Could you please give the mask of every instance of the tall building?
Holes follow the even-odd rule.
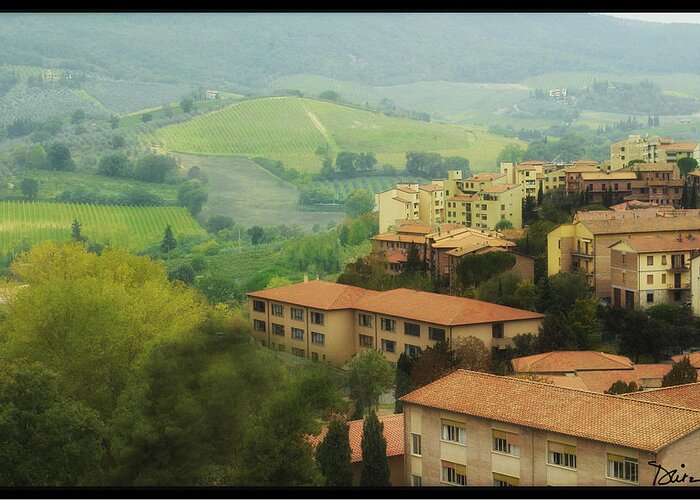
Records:
[[[627,397],[608,395],[515,378],[462,370],[458,370],[401,398],[404,404],[404,438],[406,483],[414,485],[433,486],[652,486],[656,481],[658,468],[648,462],[660,464],[668,470],[687,471],[688,475],[700,476],[700,455],[696,452],[700,444],[700,410],[644,400],[630,393]],[[686,476],[685,486],[700,485],[688,482]],[[700,394],[695,390],[696,402]]]
[[[673,139],[663,139],[657,136],[647,137],[643,137],[639,135],[629,135],[628,138],[611,144],[610,149],[610,170],[614,171],[625,167],[633,160],[640,160],[650,163],[655,163],[659,161],[659,147],[663,144],[671,143]]]

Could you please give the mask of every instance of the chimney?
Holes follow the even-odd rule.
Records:
[[[304,283],[308,283],[309,279],[308,273],[306,271],[304,274]]]

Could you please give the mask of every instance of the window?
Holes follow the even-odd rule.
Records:
[[[608,477],[638,483],[638,460],[618,455],[607,453],[607,462],[608,466],[607,469]]]
[[[382,339],[382,351],[394,353],[396,350],[396,342],[392,340]]]
[[[506,207],[505,204],[501,204],[501,211],[505,211]]]
[[[667,263],[667,257],[666,255],[662,255],[661,258],[661,263],[662,265],[666,265]]]
[[[291,333],[292,339],[297,340],[303,341],[304,337],[304,330],[297,328],[292,327],[291,329]]]
[[[492,324],[492,338],[496,338],[500,339],[504,337],[504,324],[502,323],[496,323]]]
[[[510,487],[519,486],[519,478],[517,478],[493,472],[493,486],[504,487]]]
[[[661,277],[661,283],[664,284],[666,283],[666,274],[662,274]]]
[[[649,266],[653,266],[653,256],[647,256],[647,265]]]
[[[361,334],[359,336],[359,340],[360,346],[372,348],[373,346],[373,337]]]
[[[406,322],[404,324],[405,334],[407,335],[416,336],[420,336],[420,325]]]
[[[548,441],[548,463],[561,466],[576,469],[576,447],[574,446]]]
[[[316,352],[311,352],[311,357],[312,361],[318,362],[318,353]]]
[[[614,183],[614,191],[618,191],[618,183]]]
[[[285,328],[284,325],[283,325],[272,323],[272,333],[276,335],[284,336],[285,332]]]
[[[263,301],[255,300],[253,302],[253,307],[254,311],[261,312],[265,312],[265,304]]]
[[[272,315],[280,317],[284,316],[283,315],[283,311],[284,309],[282,305],[276,304],[271,304],[271,309]]]
[[[519,456],[519,434],[507,432],[494,429],[492,430],[493,444],[493,451],[512,455]]]
[[[320,333],[315,332],[311,332],[311,340],[313,344],[321,345],[325,345],[325,335]]]
[[[413,358],[413,357],[417,357],[421,352],[421,348],[418,346],[413,345],[409,344],[405,344],[405,351],[406,355]]]
[[[324,314],[322,313],[315,312],[311,312],[311,323],[320,325],[324,325]]]
[[[421,456],[421,435],[413,433],[411,434],[412,438],[412,446],[411,451],[413,455]]]
[[[647,299],[647,303],[653,303],[653,299],[654,295],[653,293],[647,293],[646,295]]]
[[[359,316],[359,325],[365,327],[372,327],[372,316],[370,315],[360,313]]]
[[[254,331],[266,332],[266,323],[263,321],[255,319],[253,322],[253,327]]]
[[[412,476],[412,486],[422,486],[422,480],[421,476],[413,475]]]
[[[303,309],[297,308],[295,307],[291,307],[291,315],[292,319],[296,320],[303,321]]]
[[[442,461],[442,481],[446,483],[457,485],[466,486],[467,482],[466,477],[466,466],[449,462]]]
[[[647,275],[647,284],[653,284],[653,276],[654,275],[651,274]]]
[[[447,419],[441,419],[442,433],[442,440],[449,441],[461,444],[466,444],[466,435],[465,424]]]
[[[381,320],[381,329],[385,331],[395,332],[396,330],[396,321],[391,319],[383,318]]]
[[[305,357],[305,353],[304,349],[301,349],[293,347],[291,349],[292,354],[301,357]]]
[[[429,327],[429,340],[444,341],[445,339],[445,330],[440,328]]]

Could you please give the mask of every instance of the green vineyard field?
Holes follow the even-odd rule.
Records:
[[[175,237],[204,234],[204,231],[184,207],[132,207],[34,202],[10,202],[0,202],[0,252],[5,253],[21,247],[23,240],[33,244],[48,240],[62,241],[71,238],[71,224],[74,219],[80,220],[82,235],[95,242],[123,247],[133,251],[141,250],[157,244],[162,240],[165,227],[168,223],[172,226]]]

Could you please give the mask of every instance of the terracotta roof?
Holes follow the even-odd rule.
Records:
[[[501,239],[492,239],[489,238],[485,239],[477,240],[466,242],[462,245],[446,252],[446,254],[458,257],[481,250],[488,249],[503,249],[516,246],[515,243]]]
[[[347,309],[353,308],[358,299],[365,296],[369,297],[381,293],[375,291],[353,286],[318,280],[309,280],[311,281],[256,291],[247,293],[247,296],[294,304],[325,310]]]
[[[680,241],[677,240],[677,234],[651,235],[639,235],[633,234],[631,237],[625,238],[609,246],[612,250],[619,244],[628,244],[636,253],[659,252],[664,252],[687,251],[700,249],[700,235],[695,235],[693,239],[688,238],[688,234],[683,234]]]
[[[468,195],[458,194],[448,198],[448,201],[477,201],[478,197],[475,195]]]
[[[509,423],[516,425],[549,431],[651,452],[655,452],[700,427],[700,411],[562,387],[549,384],[464,370],[458,370],[399,399],[405,402]]]
[[[393,414],[391,415],[378,417],[379,421],[383,423],[383,434],[387,442],[386,453],[387,458],[404,454],[404,414]],[[362,462],[362,454],[361,445],[363,430],[364,420],[354,420],[348,422],[349,430],[349,442],[351,450],[351,463]],[[314,448],[324,439],[328,431],[328,427],[324,426],[319,434],[315,436],[307,436],[307,440],[311,443]]]
[[[581,378],[577,376],[557,375],[548,375],[543,377],[544,381],[550,382],[554,385],[561,387],[565,387],[579,390],[588,391],[588,388]]]
[[[392,197],[393,200],[401,202],[407,204],[412,204],[413,202],[409,200],[404,199],[397,196],[396,197]]]
[[[694,352],[696,353],[676,355],[671,357],[672,361],[677,363],[681,361],[685,356],[689,357],[690,362],[693,367],[700,370],[700,352]]]
[[[574,165],[598,165],[600,162],[594,160],[584,159],[579,159],[581,160],[576,160],[572,162],[570,162]]]
[[[643,385],[643,379],[657,379],[660,381],[663,377],[670,369],[672,365],[653,364],[655,365],[634,365],[632,370],[615,370],[593,371],[582,371],[576,372],[577,376],[581,379],[589,390],[595,392],[602,393],[608,390],[616,381],[621,380],[628,384],[633,381],[641,388]]]
[[[376,235],[371,238],[373,240],[382,241],[405,242],[411,243],[422,244],[425,242],[425,236],[418,234],[398,234],[393,232],[381,233],[383,234]]]
[[[356,309],[446,326],[474,324],[531,319],[541,320],[545,315],[529,311],[466,298],[400,288],[368,295],[355,304]]]
[[[689,172],[688,175],[696,176],[700,176],[700,170],[697,170],[696,168],[696,170]]]
[[[625,210],[630,210],[638,208],[647,208],[659,206],[657,203],[651,202],[647,202],[632,200],[633,201],[628,201],[614,205],[610,206],[609,208],[616,211]]]
[[[679,142],[675,143],[661,144],[658,149],[677,151],[691,151],[695,150],[698,146],[698,142]]]
[[[423,223],[419,221],[411,220],[401,220],[398,228],[396,232],[406,233],[410,233],[425,234],[429,233],[431,229],[430,225]]]
[[[406,186],[398,186],[395,188],[399,191],[402,191],[407,193],[416,194],[418,191],[412,188],[410,188]]]
[[[535,160],[530,160],[528,161],[522,162],[518,164],[519,166],[526,165],[544,165],[545,163],[546,162]]]
[[[700,410],[700,382],[692,383],[663,388],[653,389],[627,394],[623,397],[634,399],[667,404],[673,406]]]
[[[463,180],[466,181],[477,181],[494,180],[501,177],[505,176],[505,173],[479,173]]]
[[[428,185],[423,185],[418,188],[421,190],[430,192],[435,191],[441,191],[445,189],[444,187],[440,185],[430,184]]]
[[[633,217],[636,213],[648,209],[638,209],[640,210],[620,211],[610,211],[607,213],[618,214],[628,214],[632,215],[623,219],[611,220],[584,220],[579,221],[594,234],[615,234],[636,233],[658,231],[675,231],[700,230],[700,217],[698,217],[699,209],[689,210],[696,213],[694,217],[687,213],[683,215],[668,216],[658,215],[654,217]],[[628,221],[634,219],[633,225]],[[677,211],[671,212],[666,213],[672,214]]]
[[[394,250],[386,252],[386,257],[387,263],[392,264],[404,263],[407,261],[407,257],[406,253],[401,250]]]
[[[633,210],[625,211],[599,210],[580,210],[575,213],[574,217],[574,221],[603,220],[619,220],[628,219],[651,218],[657,217],[658,213],[675,213],[674,207],[660,206],[652,208],[642,208]]]
[[[564,373],[585,370],[610,370],[631,369],[633,363],[629,358],[595,351],[553,351],[547,353],[515,358],[511,362],[516,372],[538,373],[557,372]]]
[[[581,175],[582,180],[636,180],[637,178],[635,172],[627,171],[618,171],[614,172],[583,172]]]
[[[565,166],[564,169],[565,173],[573,173],[596,172],[600,172],[600,169],[593,165],[586,164],[582,165],[577,165]]]
[[[483,188],[482,192],[487,193],[500,193],[514,189],[522,187],[520,184],[499,184]]]
[[[678,167],[674,164],[666,162],[667,163],[636,163],[631,166],[632,169],[638,171],[643,172],[652,171],[650,172],[659,171],[672,171]]]
[[[526,165],[521,164],[516,167],[516,171],[533,171],[537,169],[534,166]]]

